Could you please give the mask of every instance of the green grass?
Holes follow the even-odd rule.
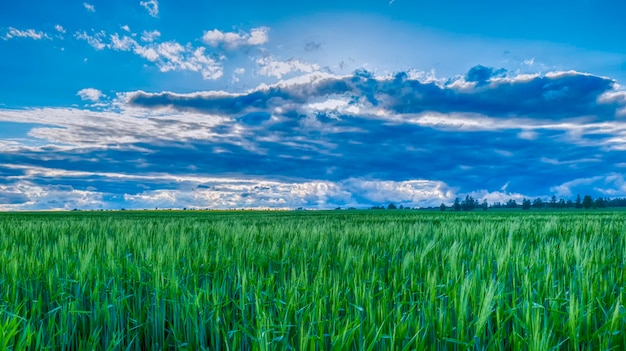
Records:
[[[259,212],[125,212],[101,212],[0,214],[0,338],[0,350],[166,350],[170,349],[207,350],[420,350],[424,349],[489,350],[617,350],[626,348],[626,309],[624,303],[626,240],[623,212],[559,212],[441,213],[409,211]]]

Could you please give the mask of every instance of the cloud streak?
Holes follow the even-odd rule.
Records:
[[[47,33],[33,29],[21,30],[13,27],[9,27],[7,31],[3,37],[4,40],[19,38],[27,38],[35,40],[39,40],[46,39],[50,40],[51,38]]]
[[[236,49],[243,46],[256,46],[266,44],[269,40],[269,28],[265,27],[258,27],[253,29],[248,33],[242,31],[236,32],[224,32],[217,29],[209,30],[205,32],[202,38],[203,42],[213,47],[224,46],[230,49]]]
[[[87,11],[91,12],[95,12],[96,10],[95,11],[95,6],[91,4],[85,2],[84,1],[83,6]]]

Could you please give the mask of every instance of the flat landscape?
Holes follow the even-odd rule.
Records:
[[[207,350],[470,350],[626,349],[626,311],[624,304],[626,229],[623,212],[577,211],[441,212],[386,210],[296,212],[212,211],[159,211],[0,213],[0,339],[0,350],[161,350],[170,349]]]

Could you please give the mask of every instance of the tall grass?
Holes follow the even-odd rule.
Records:
[[[192,350],[414,350],[433,349],[468,350],[626,349],[626,310],[624,306],[626,243],[624,216],[620,213],[426,213],[410,211],[256,213],[252,212],[154,212],[15,214],[0,214],[0,334],[0,350],[147,350],[187,349]]]

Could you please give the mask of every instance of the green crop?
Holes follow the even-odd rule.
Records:
[[[445,213],[396,211],[268,212],[112,212],[0,214],[0,350],[437,350],[595,350],[626,349],[626,311],[624,297],[626,242],[624,215],[618,212]]]

